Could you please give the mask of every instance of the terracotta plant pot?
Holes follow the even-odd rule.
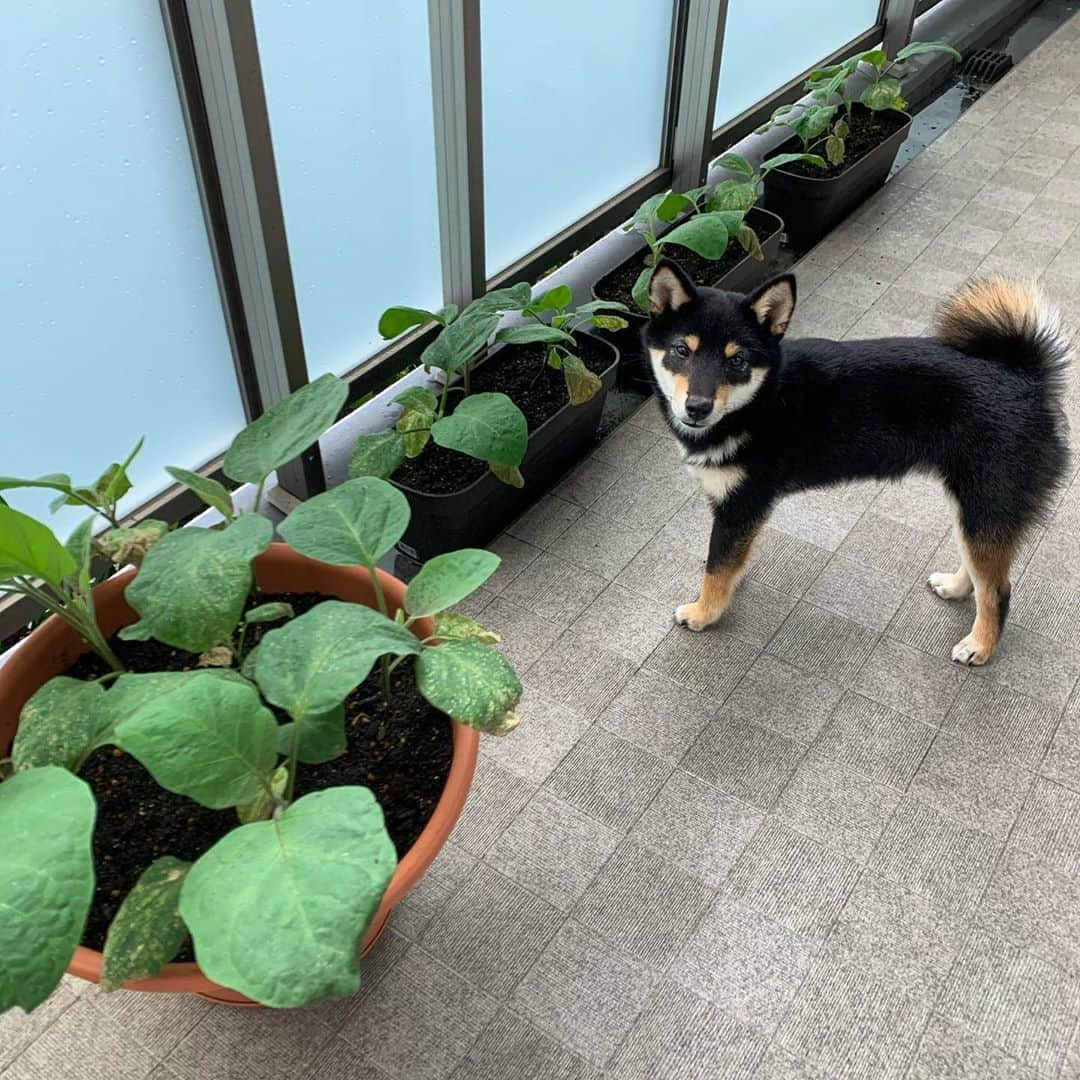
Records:
[[[421,877],[447,839],[466,801],[477,758],[478,732],[455,722],[453,726],[453,758],[445,788],[432,816],[410,850],[398,864],[380,906],[363,939],[362,951],[366,953],[381,933],[392,910]],[[64,672],[89,648],[68,625],[54,616],[46,620],[0,667],[0,754],[7,754],[16,732],[22,705],[49,679]],[[258,585],[267,592],[314,592],[374,608],[376,598],[366,569],[335,566],[308,559],[282,543],[275,543],[253,562]],[[160,973],[148,979],[125,984],[127,989],[158,992],[189,992],[214,1001],[236,1005],[257,1005],[242,994],[208,980],[194,962],[168,964]],[[94,589],[98,622],[107,638],[138,617],[123,598],[123,590],[136,571],[127,569]],[[101,981],[102,954],[82,946],[78,947],[67,972],[92,982]],[[405,584],[379,569],[379,580],[392,611],[403,605]],[[418,620],[412,630],[421,639],[434,631],[431,618]]]

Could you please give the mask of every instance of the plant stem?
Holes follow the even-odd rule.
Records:
[[[284,797],[285,807],[292,803],[295,787],[300,731],[298,723],[294,720],[292,738],[288,760],[288,779]]]
[[[267,478],[263,477],[260,481],[257,488],[254,504],[254,512],[259,513],[261,504],[263,499],[264,490]]]
[[[37,601],[47,611],[56,615],[72,626],[100,657],[118,674],[126,670],[108,644],[91,616],[86,612],[75,598],[62,593],[55,598],[43,589],[36,586],[25,578],[15,578],[17,590]]]
[[[379,610],[385,617],[390,618],[387,602],[378,575],[376,563],[372,563],[367,566]],[[387,656],[383,655],[380,659],[381,669],[381,688],[384,702],[389,702],[391,687],[390,683],[391,669]]]

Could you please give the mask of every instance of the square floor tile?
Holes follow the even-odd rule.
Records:
[[[882,638],[854,682],[853,688],[861,694],[919,721],[937,726],[941,723],[959,692],[966,673],[949,659],[939,659],[888,638]]]
[[[706,549],[692,550],[670,539],[671,526],[666,526],[658,535],[647,543],[619,574],[616,583],[650,599],[667,605],[670,617],[677,606],[697,598],[704,572]]]
[[[713,888],[652,850],[630,839],[613,854],[574,909],[573,917],[615,944],[625,952],[648,962],[655,968],[663,969],[688,935],[694,923],[713,899]]]
[[[646,662],[646,667],[708,698],[721,703],[734,688],[758,655],[758,648],[721,631],[715,627],[696,633],[680,626],[674,626]]]
[[[829,560],[831,554],[822,548],[784,532],[766,527],[761,533],[749,560],[747,572],[748,577],[794,597],[801,597],[817,577]]]
[[[568,474],[554,489],[552,493],[560,498],[585,508],[589,508],[624,475],[620,468],[597,457],[589,457]]]
[[[847,505],[831,490],[813,489],[785,497],[774,510],[770,520],[770,525],[826,550],[835,552],[863,512],[860,507]]]
[[[634,1023],[645,1004],[656,980],[646,969],[628,958],[600,936],[571,920],[563,926],[517,989],[511,1000],[512,1007],[546,1033],[598,1066],[602,1066],[617,1048]]]
[[[672,612],[669,606],[649,599],[612,582],[572,624],[572,630],[584,640],[592,641],[601,648],[624,657],[637,665],[642,664],[672,628]]]
[[[721,896],[713,904],[673,962],[669,975],[675,982],[754,1030],[769,1034],[781,1019],[816,954],[817,945],[752,908]]]
[[[543,496],[508,528],[508,533],[518,539],[538,548],[547,548],[573,524],[584,513],[581,507],[551,494]]]
[[[770,818],[762,827],[747,847],[731,872],[725,889],[726,893],[774,919],[794,932],[812,939],[824,938],[859,876],[858,864]]]
[[[971,911],[978,902],[992,871],[1000,846],[992,837],[964,826],[910,796],[905,796],[882,836],[869,862],[871,870],[906,887],[937,904],[962,913]]]
[[[775,732],[736,717],[726,707],[708,726],[687,753],[682,763],[683,768],[728,795],[732,795],[764,810],[771,809],[784,785],[804,752],[802,745]]]
[[[453,1074],[453,1080],[492,1080],[498,1078],[529,1080],[586,1080],[598,1075],[585,1060],[507,1009],[503,1009],[486,1027],[465,1060]]]
[[[497,596],[485,607],[481,621],[484,627],[502,637],[498,647],[519,675],[525,672],[561,634],[562,627],[501,596]]]
[[[479,856],[495,841],[531,797],[535,786],[481,755],[478,760],[473,782],[468,799],[451,837],[453,841],[471,854]]]
[[[1049,865],[1072,875],[1080,875],[1080,794],[1043,778],[1037,778],[1019,815],[1015,830],[1010,838],[1010,845],[1041,856]]]
[[[805,603],[800,603],[768,647],[770,653],[789,663],[823,677],[845,684],[854,678],[872,651],[877,638],[877,633],[837,615]]]
[[[818,752],[843,764],[871,779],[902,791],[908,787],[933,739],[935,729],[905,716],[895,710],[857,694],[848,692],[825,727],[814,747]]]
[[[972,930],[959,955],[937,1011],[962,1023],[972,1032],[1018,1058],[1022,1063],[1046,1075],[1055,1076],[1064,1058],[1080,1007],[1080,994],[1076,982],[1058,968],[992,936]]]
[[[953,646],[970,632],[975,616],[975,602],[973,597],[962,601],[944,599],[936,595],[924,580],[910,590],[900,605],[888,626],[886,634],[890,639],[901,642],[935,658],[950,659]],[[942,567],[951,565],[943,562]]]
[[[838,549],[838,554],[872,569],[910,581],[915,580],[937,544],[937,534],[924,532],[905,523],[870,510],[855,524]]]
[[[631,831],[630,837],[658,852],[710,886],[718,887],[764,820],[762,813],[747,804],[723,794],[703,780],[677,768]]]
[[[635,670],[635,664],[620,655],[602,647],[570,630],[549,648],[525,675],[525,685],[587,717],[594,718],[609,705]]]
[[[647,669],[641,669],[634,674],[599,717],[599,721],[606,729],[660,757],[677,763],[717,711],[715,703],[674,682],[665,676]]]
[[[885,629],[910,587],[907,580],[837,554],[805,595],[807,601],[876,631]]]
[[[933,1016],[924,1033],[909,1075],[912,1080],[1037,1080],[1038,1074],[1019,1064],[1015,1058],[968,1031],[964,1025],[947,1017]]]
[[[506,588],[502,594],[505,601],[533,612],[550,623],[563,627],[568,626],[606,587],[606,580],[553,555],[544,553],[524,568]]]
[[[625,524],[589,510],[580,517],[550,545],[551,552],[610,581],[614,579],[655,534],[662,522],[655,522],[645,526]]]
[[[843,692],[837,684],[806,672],[766,653],[759,656],[727,700],[726,707],[733,716],[771,728],[782,734],[800,741],[809,742],[815,738],[840,700]]]
[[[583,893],[622,839],[620,834],[541,788],[489,850],[485,860],[503,874],[563,911],[568,911]]]
[[[793,828],[859,862],[865,861],[897,805],[899,793],[883,785],[864,778],[834,761],[812,751],[799,763],[780,796],[774,809],[775,816]]]
[[[973,828],[1002,840],[1007,836],[1034,779],[1033,774],[949,733],[939,731],[911,784],[911,793],[925,803]]]
[[[606,825],[625,833],[641,815],[672,772],[672,765],[595,725],[579,742],[547,781],[545,789]]]
[[[411,941],[419,938],[427,927],[471,874],[477,862],[476,857],[448,840],[417,883],[394,909],[392,917],[394,930]]]
[[[1080,651],[1017,625],[1010,625],[1006,628],[997,651],[985,667],[973,669],[974,677],[983,678],[1029,695],[1056,709],[1063,708],[1080,675]]]

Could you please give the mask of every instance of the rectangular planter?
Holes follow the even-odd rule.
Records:
[[[767,278],[769,263],[778,253],[785,224],[777,214],[756,205],[748,212],[747,221],[758,234],[764,256],[764,260],[757,260],[748,254],[714,283],[712,287],[735,292],[749,292]],[[620,383],[651,392],[651,376],[642,351],[640,336],[648,317],[633,309],[626,317],[629,323],[628,327],[619,331],[596,331],[601,336],[616,346],[620,355]],[[607,274],[613,273],[632,261],[640,259],[642,252],[638,250]],[[593,298],[600,298],[601,286],[606,275],[592,285]]]
[[[769,172],[764,179],[765,202],[769,209],[780,215],[785,223],[787,240],[793,247],[804,250],[815,244],[885,182],[901,146],[907,137],[912,118],[905,113],[905,122],[876,147],[834,177],[817,177],[798,175],[780,167]],[[777,149],[777,153],[800,150],[797,138]]]
[[[617,349],[609,342],[597,338],[598,344],[611,351],[611,361],[600,375],[602,387],[590,401],[578,406],[565,405],[530,434],[528,448],[520,469],[526,485],[519,489],[503,483],[489,471],[460,491],[443,494],[429,494],[390,479],[406,495],[412,511],[410,523],[397,547],[406,557],[422,562],[436,555],[462,548],[484,546],[568,471],[588,450],[595,436],[608,392],[614,384],[619,360]]]

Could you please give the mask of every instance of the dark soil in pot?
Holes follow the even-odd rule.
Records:
[[[838,176],[868,154],[908,122],[909,118],[906,114],[893,110],[874,112],[858,104],[854,106],[850,123],[851,130],[845,141],[845,159],[840,165],[829,164],[826,159],[826,168],[822,169],[805,162],[795,162],[784,166],[783,170],[791,174],[812,179],[825,179]],[[780,147],[777,152],[800,152],[801,146],[796,138]]]
[[[502,392],[509,396],[525,416],[531,433],[569,402],[564,375],[546,365],[546,346],[538,345],[508,346],[499,349],[472,371],[470,378],[470,392]],[[431,441],[417,458],[408,460],[393,473],[393,480],[422,492],[432,494],[449,494],[463,489],[488,471],[486,463],[456,451],[437,446]],[[580,335],[576,352],[590,371],[600,376],[611,364],[614,356],[598,342],[586,335]],[[463,398],[458,392],[450,397],[454,405]]]
[[[738,242],[731,242],[720,260],[708,260],[686,248],[674,245],[663,249],[663,256],[678,263],[697,285],[711,287],[746,257],[747,253]],[[597,282],[595,293],[600,298],[624,303],[636,314],[642,314],[633,299],[632,288],[644,267],[648,251],[644,250],[639,258],[625,262]],[[761,241],[764,235],[758,230],[754,230]]]
[[[443,791],[453,755],[451,722],[422,698],[414,686],[410,661],[395,670],[392,702],[383,704],[378,685],[378,667],[346,701],[347,752],[337,759],[317,765],[300,765],[297,773],[296,796],[338,785],[361,784],[371,788],[384,812],[387,829],[400,859],[411,847],[430,818]],[[81,944],[96,950],[103,950],[109,923],[142,872],[159,856],[168,854],[192,862],[239,823],[234,810],[215,811],[160,787],[136,760],[113,746],[95,751],[80,773],[93,790],[99,808],[94,833],[95,893]],[[197,656],[154,642],[126,642],[114,637],[109,643],[132,672],[191,670],[196,664]],[[254,594],[249,605],[281,600],[291,603],[298,616],[327,598],[317,593],[289,594]],[[84,655],[66,674],[80,678],[97,678],[108,670],[94,653]],[[275,624],[252,626],[249,636],[252,645]],[[188,944],[176,960],[195,959]],[[289,718],[274,709],[281,723]]]

